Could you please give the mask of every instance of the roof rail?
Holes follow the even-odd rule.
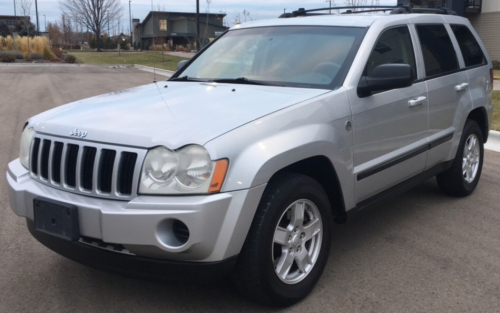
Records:
[[[390,15],[391,14],[425,13],[445,14],[452,15],[456,15],[456,12],[443,7],[444,8],[413,8],[410,6],[399,5],[395,6],[366,5],[364,6],[339,6],[305,10],[304,7],[290,13],[283,13],[279,18],[289,18],[303,16],[325,15],[329,13],[311,13],[314,12],[326,11],[337,10],[347,10],[341,14],[361,13],[385,11],[391,11]],[[353,9],[364,9],[359,11],[353,11]]]

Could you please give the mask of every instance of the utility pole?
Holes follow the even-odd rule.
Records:
[[[132,26],[131,11],[131,4],[132,0],[129,0],[129,18],[130,26],[129,31],[130,37],[132,40]]]
[[[17,16],[16,11],[16,1],[14,0],[14,15]]]
[[[45,24],[44,28],[45,33],[47,31],[46,26],[46,16],[44,13],[43,17],[44,15],[44,26]]]
[[[200,45],[201,40],[200,39],[200,28],[199,11],[199,0],[196,0],[196,21],[197,33],[198,41],[197,45]],[[201,47],[196,46],[197,50],[201,49]]]
[[[39,17],[37,4],[37,0],[35,0],[36,17],[37,27],[37,31],[39,37],[40,34],[39,21]]]

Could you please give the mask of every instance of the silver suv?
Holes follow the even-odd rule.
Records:
[[[483,163],[483,144],[487,141],[492,112],[492,64],[484,47],[468,21],[445,10],[413,15],[410,7],[374,7],[375,13],[320,14],[299,10],[276,19],[236,25],[187,62],[169,80],[71,103],[33,117],[27,121],[21,139],[20,157],[9,164],[7,173],[12,211],[26,219],[30,234],[49,248],[73,260],[113,272],[172,280],[213,280],[230,274],[236,287],[255,300],[274,305],[290,305],[305,297],[317,283],[327,262],[334,223],[344,223],[354,213],[436,176],[441,190],[453,196],[468,196],[477,187]]]

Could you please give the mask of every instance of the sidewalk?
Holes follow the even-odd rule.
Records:
[[[496,131],[490,131],[488,139],[488,141],[485,145],[484,148],[490,150],[498,152],[500,152],[500,132]]]
[[[494,80],[494,84],[493,89],[499,91],[500,91],[500,80]]]
[[[196,53],[188,52],[165,52],[165,54],[166,54],[179,57],[186,58],[190,59],[196,55]]]

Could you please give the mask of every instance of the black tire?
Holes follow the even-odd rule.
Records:
[[[476,188],[478,184],[481,175],[484,156],[484,144],[482,132],[478,124],[472,120],[467,120],[463,131],[462,136],[457,152],[456,156],[451,167],[446,171],[436,176],[441,191],[452,196],[463,197],[470,195]],[[477,173],[471,182],[466,181],[463,172],[463,167],[464,149],[466,142],[471,135],[476,135],[479,147],[479,160]]]
[[[288,173],[282,173],[270,182],[260,202],[243,248],[238,258],[238,262],[232,275],[232,280],[237,289],[245,296],[264,304],[274,306],[289,306],[299,301],[310,293],[320,278],[328,259],[332,233],[333,219],[329,200],[322,187],[317,181],[305,175]],[[306,200],[315,205],[315,209],[305,206],[309,215],[312,211],[319,212],[322,225],[322,239],[317,241],[315,247],[319,247],[319,253],[313,266],[303,279],[293,284],[286,284],[278,276],[275,270],[273,250],[284,251],[275,249],[274,236],[279,222],[284,219],[291,204],[297,203],[298,200]],[[311,242],[306,251],[313,251]],[[296,268],[295,273],[305,273]],[[306,250],[306,241],[302,242]],[[307,218],[303,218],[305,224]],[[288,243],[292,242],[288,239]]]

